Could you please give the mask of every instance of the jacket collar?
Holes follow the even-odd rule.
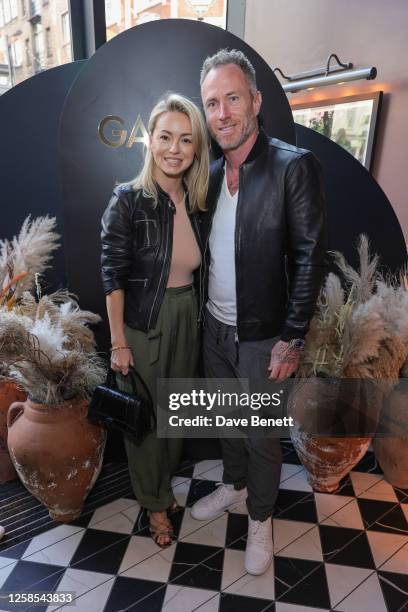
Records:
[[[207,200],[211,205],[215,203],[224,174],[225,157],[223,155],[216,159],[211,165],[211,178],[208,191]],[[268,137],[264,129],[260,126],[257,138],[253,146],[243,164],[244,165],[251,162],[262,154],[263,151],[267,148],[268,142]]]
[[[267,148],[268,142],[268,136],[262,126],[259,126],[258,136],[253,146],[243,164],[250,163],[255,159]],[[221,156],[219,157],[213,162],[212,169],[216,168],[225,164],[225,157],[222,153],[221,149],[216,144],[214,148],[216,153],[217,151],[221,152]]]
[[[175,210],[175,206],[167,192],[163,190],[159,183],[156,180],[155,182],[158,192],[159,198],[161,202],[165,203],[169,202],[172,209]],[[185,204],[187,212],[189,215],[193,213],[190,209],[189,199],[189,195],[186,184],[183,179],[183,186],[185,193]]]
[[[268,136],[264,130],[260,125],[258,136],[254,144],[247,157],[243,163],[246,164],[251,162],[255,159],[267,148],[268,142]]]

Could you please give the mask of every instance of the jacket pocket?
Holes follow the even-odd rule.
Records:
[[[137,287],[142,285],[142,286],[146,287],[148,283],[149,278],[137,278],[133,277],[127,279],[129,283],[135,283]]]
[[[136,250],[146,249],[148,248],[157,246],[158,242],[158,236],[157,221],[154,219],[140,219],[134,221],[134,234],[133,245]]]

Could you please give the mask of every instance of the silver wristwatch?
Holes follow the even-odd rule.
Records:
[[[288,345],[288,349],[291,350],[300,351],[304,349],[305,344],[305,340],[303,339],[298,338],[294,338],[289,341]]]

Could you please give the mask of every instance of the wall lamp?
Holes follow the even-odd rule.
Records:
[[[308,71],[295,74],[289,76],[284,74],[278,66],[273,70],[278,73],[289,82],[282,85],[285,92],[290,93],[294,93],[301,90],[308,89],[336,84],[341,84],[348,81],[364,79],[370,80],[375,79],[377,75],[377,71],[376,67],[357,69],[353,69],[353,63],[342,63],[336,54],[332,52],[327,61],[326,66]],[[331,68],[331,60],[334,58],[338,64]]]

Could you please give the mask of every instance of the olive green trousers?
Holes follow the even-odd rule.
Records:
[[[199,347],[199,331],[197,323],[198,309],[196,294],[193,285],[166,289],[164,300],[161,307],[156,327],[146,333],[125,326],[126,338],[133,351],[135,368],[144,380],[152,396],[155,410],[157,403],[156,378],[188,378],[196,376]],[[139,445],[129,435],[123,435],[128,459],[129,472],[134,493],[141,506],[152,511],[162,511],[168,508],[173,500],[171,480],[180,462],[183,439],[175,439],[157,438],[156,432],[151,432]],[[131,386],[126,377],[117,376],[118,384],[123,391],[131,392]],[[142,394],[142,390],[138,388],[138,392]]]

